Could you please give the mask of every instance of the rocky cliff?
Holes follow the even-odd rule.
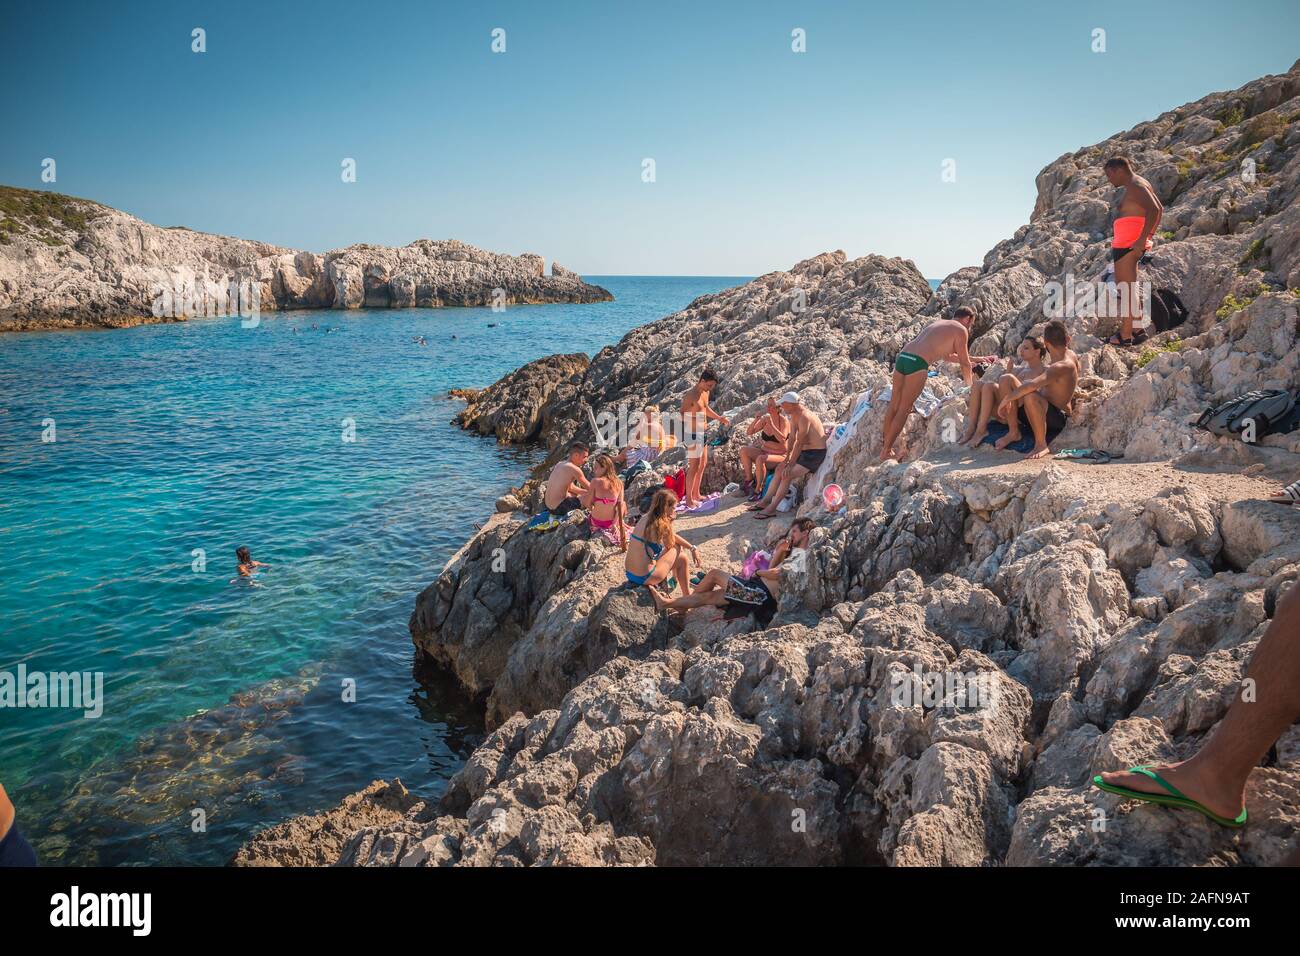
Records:
[[[843,421],[857,392],[888,383],[888,359],[921,323],[961,302],[978,307],[976,351],[1005,351],[1043,322],[1048,284],[1101,273],[1114,194],[1100,172],[1106,156],[1126,152],[1159,190],[1168,211],[1150,270],[1159,285],[1178,289],[1192,312],[1187,323],[1134,352],[1101,344],[1115,320],[1082,313],[1066,317],[1085,365],[1078,412],[1056,447],[1101,447],[1127,456],[1109,465],[1027,462],[1015,454],[957,447],[965,403],[949,402],[908,424],[902,463],[878,464],[881,404],[871,407],[827,470],[846,492],[846,506],[831,515],[816,497],[800,506],[820,527],[783,575],[780,609],[768,628],[701,609],[671,622],[656,613],[644,591],[618,588],[622,556],[583,535],[577,515],[548,535],[522,533],[523,514],[494,516],[418,598],[410,626],[418,654],[447,667],[485,702],[491,731],[436,807],[420,802],[377,823],[361,814],[337,861],[348,865],[695,864],[1086,865],[1269,864],[1285,856],[1300,824],[1300,727],[1285,733],[1248,785],[1249,827],[1229,832],[1191,814],[1124,802],[1088,787],[1094,772],[1191,754],[1224,715],[1281,593],[1300,579],[1300,513],[1259,499],[1300,472],[1300,431],[1251,444],[1201,433],[1188,424],[1204,405],[1259,385],[1299,386],[1300,188],[1300,63],[1288,73],[1205,98],[1051,164],[1040,175],[1032,219],[977,265],[950,275],[933,296],[908,261],[827,254],[709,297],[629,335],[556,383],[546,399],[518,398],[552,449],[590,433],[587,416],[623,402],[668,404],[709,363],[724,377],[715,404],[744,421],[769,393],[795,387],[830,421]],[[680,519],[682,534],[708,548],[707,561],[728,566],[781,532],[726,500],[716,515]],[[736,438],[716,455],[705,480],[714,489],[735,473]],[[281,845],[259,836],[244,849],[245,863],[293,859]],[[952,398],[961,382],[949,369],[929,381],[936,400]],[[676,450],[631,488],[631,497],[680,461]]]
[[[347,309],[501,305],[558,302],[592,302],[612,299],[609,293],[555,263],[547,277],[542,256],[494,254],[457,241],[418,240],[400,249],[363,244],[319,254],[176,227],[161,228],[97,203],[53,193],[0,187],[0,331],[100,326],[115,327],[209,315],[246,315],[252,300],[260,311],[325,308]]]

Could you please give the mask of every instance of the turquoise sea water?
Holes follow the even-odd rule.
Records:
[[[222,864],[251,832],[295,814],[323,809],[375,779],[399,776],[417,794],[436,797],[481,736],[480,711],[440,674],[413,674],[407,622],[415,597],[538,455],[463,433],[448,423],[460,405],[444,396],[449,387],[485,385],[526,361],[555,352],[596,351],[630,329],[744,279],[697,277],[591,277],[616,295],[612,303],[481,309],[298,312],[266,316],[255,330],[226,318],[122,330],[0,335],[0,672],[103,672],[105,703],[98,719],[69,708],[0,709],[0,778],[44,861],[83,864]],[[254,582],[236,580],[234,549],[243,544],[270,567]],[[355,441],[343,441],[347,419],[355,426]]]

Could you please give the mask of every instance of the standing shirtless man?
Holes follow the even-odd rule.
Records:
[[[764,498],[749,510],[757,512],[755,517],[762,519],[775,517],[777,507],[793,483],[806,475],[814,474],[821,466],[827,454],[825,428],[818,415],[802,405],[799,394],[791,390],[780,397],[779,404],[781,412],[791,421],[785,460],[778,466]]]
[[[1113,227],[1112,258],[1116,284],[1118,288],[1121,317],[1121,329],[1107,341],[1113,345],[1125,347],[1140,343],[1147,335],[1134,336],[1134,321],[1140,316],[1138,274],[1139,261],[1146,251],[1163,215],[1163,207],[1148,181],[1135,173],[1128,157],[1118,156],[1107,160],[1104,166],[1105,176],[1114,187],[1123,188],[1124,192]]]
[[[1008,423],[1008,432],[994,444],[1000,450],[1020,440],[1023,428],[1026,423],[1034,434],[1035,446],[1025,457],[1029,459],[1040,459],[1050,454],[1047,437],[1048,429],[1060,431],[1064,427],[1072,410],[1072,403],[1080,372],[1079,356],[1069,348],[1070,338],[1063,322],[1055,319],[1046,325],[1043,336],[1051,361],[1037,376],[1022,383],[1016,376],[1009,373],[1003,376],[998,382],[999,412]]]
[[[967,386],[973,383],[973,372],[968,348],[969,330],[974,318],[974,310],[964,306],[955,309],[952,319],[940,319],[929,325],[900,352],[896,360],[889,405],[885,418],[881,462],[896,458],[894,446],[905,425],[917,398],[925,386],[930,365],[939,361],[957,361]]]
[[[687,471],[685,483],[683,506],[687,509],[698,507],[701,503],[700,488],[708,457],[706,438],[709,421],[714,420],[727,424],[728,420],[710,407],[709,402],[710,393],[718,385],[718,377],[711,368],[704,368],[696,385],[689,389],[683,397],[681,407],[683,438],[687,451]]]

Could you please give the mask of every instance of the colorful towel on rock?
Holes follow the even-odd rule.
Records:
[[[1034,448],[1034,439],[1032,433],[1026,429],[1022,429],[1022,437],[1020,441],[1007,445],[1005,450],[1026,454]],[[992,445],[999,439],[1007,434],[1008,428],[1005,424],[995,421],[991,421],[988,426],[988,432],[982,444]],[[1046,435],[1046,440],[1050,443],[1063,430],[1059,428],[1049,428]]]
[[[699,514],[711,511],[717,508],[722,497],[721,492],[715,492],[702,498],[701,502],[697,506],[688,508],[684,503],[679,503],[676,509],[677,513],[682,513]]]

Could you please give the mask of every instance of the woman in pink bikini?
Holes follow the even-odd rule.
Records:
[[[628,550],[625,522],[626,507],[623,484],[619,477],[613,459],[607,454],[599,454],[593,461],[593,479],[581,498],[581,504],[588,512],[589,528],[593,536],[599,536],[624,551]]]

